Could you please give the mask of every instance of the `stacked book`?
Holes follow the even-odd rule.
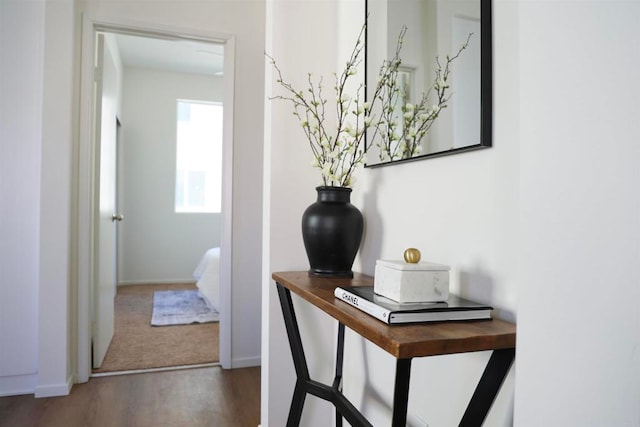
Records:
[[[442,302],[398,302],[375,293],[373,286],[357,286],[355,287],[337,287],[334,293],[337,298],[388,324],[396,324],[426,322],[472,320],[491,319],[492,307],[474,302],[449,293],[447,300]]]

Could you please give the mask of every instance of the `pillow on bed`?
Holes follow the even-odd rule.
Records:
[[[205,252],[193,273],[193,277],[197,280],[200,280],[206,269],[207,265],[211,259],[219,258],[220,251],[220,247],[216,247],[210,249]]]
[[[200,292],[214,309],[218,310],[219,304],[219,260],[220,248],[216,247],[208,250],[203,256],[192,276],[198,280],[196,284]]]

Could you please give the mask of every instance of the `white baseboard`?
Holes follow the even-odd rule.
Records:
[[[46,385],[38,385],[35,390],[35,398],[41,398],[52,397],[69,395],[73,384],[72,378],[73,377],[69,376],[66,383]]]
[[[37,374],[28,374],[26,375],[22,375],[4,376],[0,377],[0,397],[12,396],[29,394],[33,394],[35,390],[37,382]]]
[[[142,280],[124,281],[118,282],[118,286],[144,285],[167,284],[196,284],[196,279],[192,278],[183,279],[173,279],[151,280]]]
[[[258,357],[241,358],[237,359],[233,359],[231,363],[231,369],[242,368],[250,367],[261,366],[261,357],[257,356]]]

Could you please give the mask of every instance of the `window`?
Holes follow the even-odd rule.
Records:
[[[175,211],[181,213],[215,213],[221,211],[221,183],[223,108],[222,104],[197,101],[177,100],[177,138]]]

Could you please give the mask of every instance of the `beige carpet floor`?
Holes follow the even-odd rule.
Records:
[[[114,336],[101,367],[92,372],[98,373],[210,363],[219,361],[219,323],[213,323],[167,326],[150,326],[152,312],[154,291],[196,289],[194,284],[175,284],[173,285],[135,285],[118,287],[115,303],[115,327]]]

